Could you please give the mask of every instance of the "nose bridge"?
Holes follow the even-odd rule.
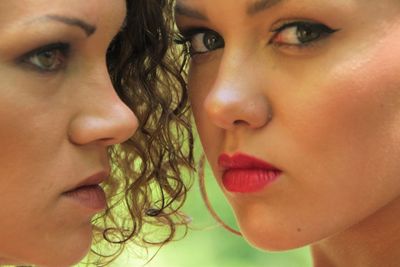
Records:
[[[245,124],[253,128],[257,128],[262,126],[267,122],[271,112],[270,108],[264,88],[257,70],[256,54],[251,49],[231,48],[225,47],[216,78],[211,90],[206,99],[204,104],[207,112],[211,120],[220,127],[228,129],[233,127],[238,124]]]
[[[132,110],[128,108],[118,96],[113,86],[108,72],[105,63],[101,64],[97,64],[91,68],[90,72],[86,74],[79,85],[81,88],[81,93],[78,99],[79,103],[78,114],[74,118],[71,124],[70,137],[72,141],[78,144],[83,144],[95,142],[99,142],[105,145],[110,145],[123,142],[134,134],[138,126],[138,121]]]

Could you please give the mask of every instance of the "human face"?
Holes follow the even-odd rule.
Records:
[[[400,191],[400,5],[398,0],[373,1],[361,0],[316,1],[310,0],[261,1],[247,0],[178,0],[176,11],[176,20],[184,38],[191,43],[191,60],[188,85],[194,116],[203,146],[216,178],[233,208],[243,234],[250,243],[263,249],[272,250],[290,249],[318,241],[351,228],[399,197]],[[257,163],[254,159],[262,160],[262,164]],[[225,159],[233,156],[233,162]],[[265,166],[266,161],[273,169]]]
[[[77,262],[87,253],[91,243],[92,233],[91,217],[105,208],[104,193],[98,186],[109,174],[107,147],[124,141],[133,134],[137,126],[137,120],[133,113],[121,102],[114,90],[109,77],[105,61],[106,52],[110,42],[119,30],[125,18],[126,8],[124,0],[111,1],[105,0],[50,0],[0,1],[0,92],[0,141],[1,145],[0,166],[0,264],[30,264],[50,266],[69,266]],[[91,185],[71,192],[83,185]]]

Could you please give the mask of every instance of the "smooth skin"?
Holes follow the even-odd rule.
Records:
[[[261,249],[278,251],[287,250],[311,244],[315,266],[396,266],[400,260],[400,163],[400,2],[396,0],[373,1],[361,0],[316,1],[310,0],[259,1],[251,0],[177,0],[176,19],[184,40],[188,42],[191,57],[188,86],[196,124],[205,153],[217,180],[234,210],[242,233],[249,243]],[[222,184],[222,173],[217,164],[218,157],[223,153],[231,155],[240,152],[259,158],[282,170],[280,178],[259,192],[243,194],[226,192]]]
[[[109,173],[107,147],[124,141],[134,133],[137,127],[137,119],[130,109],[118,98],[109,78],[105,60],[106,51],[112,39],[119,31],[125,18],[126,8],[124,0],[113,0],[111,5],[109,0],[17,0],[19,1],[0,1],[0,128],[1,151],[0,158],[0,264],[33,264],[43,266],[70,266],[84,257],[89,250],[92,238],[91,219],[96,212],[63,195],[66,190],[70,190],[85,178],[100,172]]]

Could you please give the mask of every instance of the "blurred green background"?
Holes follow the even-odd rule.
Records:
[[[186,203],[183,210],[192,218],[191,228],[186,237],[181,240],[171,243],[161,249],[155,257],[147,264],[148,259],[156,252],[150,249],[148,257],[144,252],[134,248],[129,249],[116,261],[109,266],[114,267],[140,266],[155,267],[311,267],[311,263],[308,248],[304,248],[282,253],[269,253],[258,250],[247,244],[242,238],[235,235],[218,226],[207,210],[202,200],[196,179],[190,192]],[[216,183],[209,168],[205,168],[207,191],[214,208],[227,224],[237,229],[232,212]]]

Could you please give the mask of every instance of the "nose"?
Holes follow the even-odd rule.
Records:
[[[128,108],[118,96],[112,84],[106,68],[101,71],[96,73],[94,77],[90,77],[88,83],[82,84],[81,93],[77,100],[78,109],[69,126],[69,137],[72,142],[79,145],[83,145],[91,143],[98,143],[102,145],[107,146],[124,142],[134,134],[138,127],[138,120],[132,110]]]
[[[261,77],[257,77],[257,74],[240,61],[239,62],[237,56],[235,62],[229,60],[221,62],[215,81],[204,102],[204,107],[210,120],[218,127],[229,130],[239,125],[245,125],[251,128],[260,128],[267,124],[272,119],[272,109],[267,97],[263,89],[263,85],[260,83]],[[252,62],[245,62],[248,64]]]

